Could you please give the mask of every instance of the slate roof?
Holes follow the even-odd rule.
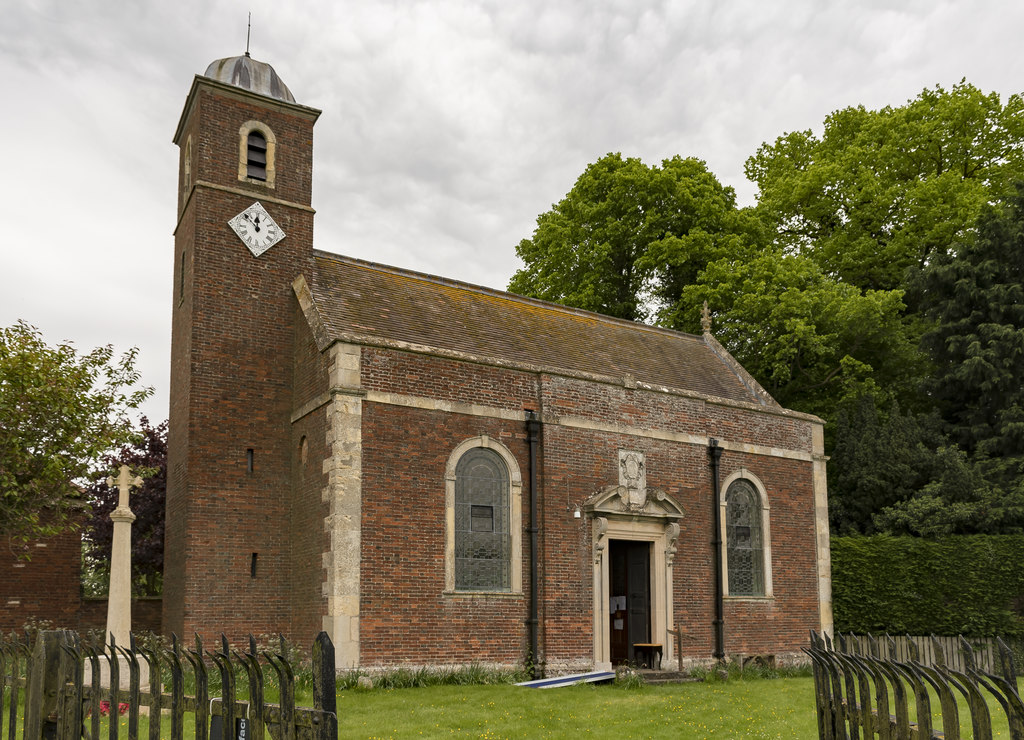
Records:
[[[308,288],[329,340],[364,341],[383,340],[384,344],[404,343],[450,352],[462,353],[506,365],[622,379],[629,374],[638,382],[732,400],[778,407],[772,399],[745,373],[715,340],[653,327],[433,276],[315,250],[314,272]]]

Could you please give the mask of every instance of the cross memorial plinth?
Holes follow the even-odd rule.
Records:
[[[118,645],[128,645],[131,628],[131,524],[136,518],[129,508],[129,487],[142,485],[142,479],[137,476],[132,479],[128,465],[122,465],[117,478],[109,477],[106,484],[111,487],[117,484],[119,492],[118,506],[110,515],[113,525],[113,534],[106,629],[107,640],[113,635]]]

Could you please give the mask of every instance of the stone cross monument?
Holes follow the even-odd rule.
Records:
[[[110,476],[107,480],[107,485],[112,487],[116,481],[119,491],[118,507],[110,514],[113,525],[113,534],[106,629],[106,639],[113,635],[118,645],[127,646],[131,629],[131,525],[136,518],[129,508],[129,490],[131,486],[140,486],[143,480],[139,477],[132,478],[127,465],[122,465],[117,480]]]

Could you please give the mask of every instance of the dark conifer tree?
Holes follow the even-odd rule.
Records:
[[[940,257],[921,274],[921,290],[923,314],[934,323],[922,339],[937,367],[926,385],[943,417],[949,436],[977,462],[987,461],[1002,484],[1012,483],[1021,476],[1020,462],[1024,459],[1024,185],[1004,207],[989,209],[979,222],[976,238],[962,243],[954,253]]]
[[[833,531],[839,534],[861,533],[871,534],[888,528],[874,520],[876,514],[913,497],[916,492],[933,483],[937,475],[935,450],[944,445],[945,441],[938,429],[938,419],[933,415],[903,414],[898,404],[894,404],[886,416],[880,416],[877,400],[865,394],[839,414],[834,451],[829,460],[828,471],[830,510]]]

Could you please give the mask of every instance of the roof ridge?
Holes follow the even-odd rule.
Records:
[[[522,295],[489,287],[432,274],[384,264],[345,255],[314,249],[314,256],[320,256],[372,270],[419,280],[429,283],[466,290],[548,309],[558,313],[568,314],[623,326],[635,330],[642,330],[686,339],[703,343],[703,337],[698,335],[607,315],[601,313]]]

